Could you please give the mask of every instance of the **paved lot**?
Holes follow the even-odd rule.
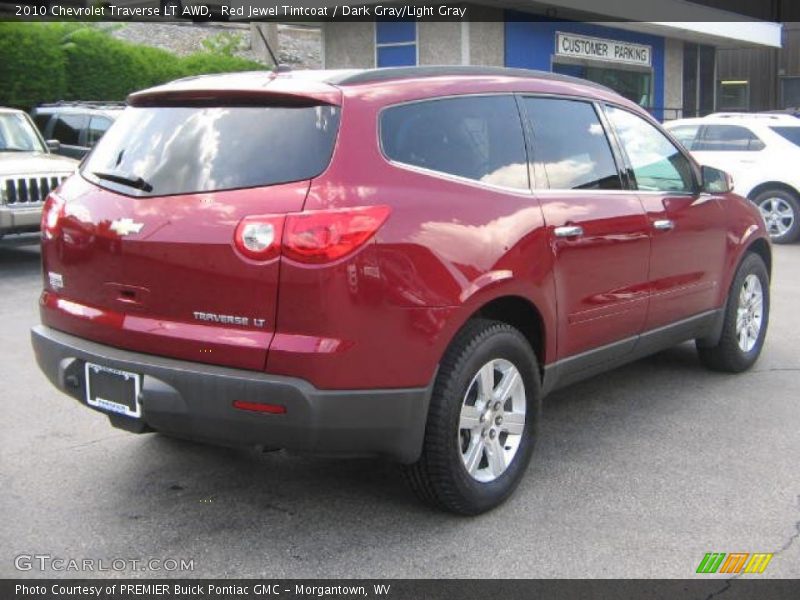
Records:
[[[503,507],[479,518],[463,519],[432,512],[416,503],[391,465],[372,460],[335,460],[206,447],[152,435],[136,436],[111,429],[104,418],[56,392],[37,370],[28,341],[28,328],[37,322],[36,302],[40,280],[37,248],[0,249],[0,374],[3,424],[0,457],[0,577],[42,576],[34,571],[22,574],[14,570],[14,555],[40,553],[67,558],[194,558],[194,576],[356,577],[689,577],[705,552],[776,552],[763,577],[800,577],[800,269],[800,245],[776,248],[772,322],[765,352],[754,370],[741,376],[724,376],[703,371],[688,344],[559,392],[545,402],[542,435],[533,464],[516,495]]]

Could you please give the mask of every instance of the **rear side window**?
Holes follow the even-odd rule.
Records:
[[[71,114],[63,114],[58,116],[54,124],[52,136],[62,144],[69,145],[78,145],[81,131],[87,126],[88,119],[85,115]]]
[[[392,161],[498,186],[527,190],[529,186],[526,154],[522,127],[516,103],[512,96],[475,96],[432,100],[391,107],[383,111],[380,124],[381,143],[385,155]]]
[[[704,129],[701,138],[696,141],[692,149],[696,151],[756,151],[761,150],[766,146],[754,133],[745,127],[732,125],[707,125]]]
[[[533,125],[533,161],[545,171],[550,189],[621,189],[621,180],[604,129],[593,106],[587,102],[547,98],[524,98],[527,115]]]
[[[796,146],[800,146],[800,126],[785,126],[781,127],[771,127],[772,130]]]
[[[320,174],[330,162],[339,124],[340,108],[326,105],[306,107],[128,107],[97,144],[82,169],[83,175],[100,185],[132,195],[149,196],[193,193],[263,186],[309,179]],[[123,180],[137,183],[128,186]]]
[[[87,134],[87,145],[90,147],[97,143],[111,124],[111,120],[104,117],[92,117],[90,121],[89,128]]]

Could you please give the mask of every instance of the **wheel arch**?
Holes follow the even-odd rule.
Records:
[[[784,182],[778,181],[770,181],[761,183],[754,187],[748,192],[747,197],[750,201],[754,201],[758,195],[765,191],[773,189],[779,189],[787,192],[793,194],[796,198],[800,199],[800,191],[794,187]]]
[[[739,262],[741,262],[746,254],[751,252],[756,254],[761,257],[767,267],[767,271],[770,277],[772,276],[772,253],[770,243],[763,238],[757,238],[750,243],[745,249]]]
[[[531,300],[517,295],[503,295],[486,302],[471,314],[462,327],[467,323],[476,318],[481,318],[499,321],[508,324],[522,333],[531,346],[537,359],[540,376],[545,363],[546,355],[547,329],[541,311]]]

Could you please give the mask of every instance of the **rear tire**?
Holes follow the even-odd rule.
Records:
[[[495,508],[509,497],[520,481],[530,461],[541,404],[541,392],[536,357],[528,342],[518,330],[504,323],[477,318],[468,323],[456,337],[442,360],[432,394],[421,458],[416,463],[403,467],[405,476],[412,489],[421,500],[440,509],[463,515],[475,515]]]
[[[794,242],[800,235],[800,201],[795,193],[783,189],[764,190],[752,200],[758,207],[765,221],[770,238],[774,243],[783,244]]]
[[[730,289],[726,303],[722,333],[718,343],[714,346],[706,346],[698,341],[697,348],[701,362],[711,370],[736,373],[749,369],[757,360],[763,347],[768,325],[770,305],[769,276],[767,268],[762,258],[754,253],[748,253],[742,260]]]

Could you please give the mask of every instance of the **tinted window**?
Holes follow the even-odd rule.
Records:
[[[698,125],[688,125],[671,128],[669,128],[670,133],[688,149],[693,150],[694,143],[700,126]]]
[[[393,161],[495,185],[523,189],[528,189],[527,161],[521,124],[515,100],[510,96],[489,96],[455,98],[427,101],[392,107],[385,110],[381,118],[381,143],[386,156]]]
[[[88,119],[85,115],[63,114],[58,116],[54,126],[52,136],[63,144],[68,145],[78,145],[81,130],[85,128],[87,124]]]
[[[609,117],[620,139],[621,143],[630,162],[638,189],[650,191],[681,192],[691,192],[693,187],[690,162],[665,135],[649,122],[631,112],[613,107],[608,107]]]
[[[748,129],[744,127],[732,125],[707,125],[704,129],[702,137],[694,145],[693,150],[702,151],[755,151],[763,149],[765,145],[755,134]]]
[[[771,127],[772,130],[780,135],[795,145],[800,147],[800,126],[793,127],[790,126],[786,127]]]
[[[82,170],[86,176],[101,185],[137,195],[165,195],[253,187],[309,179],[321,173],[329,164],[338,128],[340,110],[337,106],[306,107],[128,107],[97,144]],[[143,180],[153,188],[143,191],[118,185],[107,178],[100,180],[92,177],[92,172]]]
[[[34,117],[34,121],[36,125],[40,132],[44,135],[47,124],[50,119],[50,114],[39,114]]]
[[[587,102],[542,98],[524,98],[527,116],[532,122],[533,132],[533,159],[537,166],[545,171],[551,189],[621,189],[621,180],[604,129],[593,106]]]
[[[87,134],[87,146],[93,146],[100,139],[111,124],[111,120],[104,117],[92,117],[90,121],[89,128]]]

